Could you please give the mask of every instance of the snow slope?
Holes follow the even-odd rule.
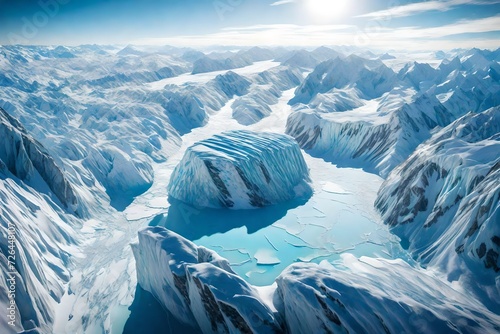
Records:
[[[5,155],[0,160],[0,264],[1,268],[0,279],[0,306],[5,310],[11,305],[7,295],[8,290],[15,295],[15,319],[2,316],[0,322],[1,333],[10,333],[37,328],[43,332],[50,332],[55,318],[55,308],[65,291],[65,285],[69,280],[71,274],[67,268],[71,266],[73,256],[79,256],[78,246],[80,239],[75,230],[78,226],[76,218],[64,212],[60,200],[49,195],[50,186],[55,187],[61,178],[55,178],[44,185],[32,164],[31,160],[26,158],[26,152],[20,151],[19,159],[31,174],[21,175],[27,178],[26,182],[10,172],[7,163],[12,167],[13,161],[4,162]],[[2,146],[16,146],[10,140],[17,137],[2,136]],[[50,156],[43,155],[46,166],[51,166],[52,161]],[[26,145],[37,145],[29,142],[28,134],[22,133]],[[7,325],[6,321],[15,321],[15,326]],[[19,147],[23,147],[22,142],[18,142]],[[35,177],[29,175],[38,175],[39,180]],[[60,172],[57,168],[55,172]]]
[[[81,214],[82,210],[78,208],[79,203],[76,192],[64,174],[44,147],[29,135],[22,125],[14,118],[9,115],[6,111],[0,108],[0,136],[2,140],[0,147],[0,159],[6,166],[9,171],[22,180],[26,180],[31,185],[38,188],[39,192],[45,192],[44,188],[48,187],[58,200],[62,203],[63,207],[73,212]]]
[[[312,328],[319,333],[496,333],[500,328],[499,315],[491,312],[478,302],[473,300],[466,294],[458,292],[432,274],[413,268],[401,260],[387,260],[364,257],[358,258],[348,254],[343,257],[340,270],[325,261],[320,264],[295,264],[286,269],[277,280],[277,290],[275,296],[276,308],[286,323],[287,333],[310,333]]]
[[[356,166],[385,177],[395,167],[406,159],[420,143],[430,138],[433,133],[470,111],[479,112],[500,104],[500,78],[496,75],[498,68],[498,59],[493,55],[488,59],[481,55],[482,50],[471,50],[470,55],[452,61],[444,60],[437,69],[425,63],[412,62],[403,67],[397,75],[379,61],[353,56],[344,59],[338,58],[319,64],[296,90],[295,96],[290,102],[296,111],[288,117],[287,133],[297,139],[302,148],[314,155],[344,166]],[[480,58],[481,61],[469,61],[470,57]]]
[[[308,169],[297,143],[291,138],[285,135],[269,133],[259,133],[247,131],[233,131],[223,133],[206,140],[199,142],[187,149],[184,157],[172,174],[168,188],[169,196],[176,199],[198,207],[245,209],[276,204],[297,198],[306,197],[311,194],[311,190]]]
[[[500,282],[500,261],[498,257],[500,250],[500,200],[499,168],[500,164],[500,108],[496,107],[477,114],[469,113],[434,135],[431,139],[420,146],[410,158],[392,172],[382,186],[376,204],[377,208],[382,212],[385,222],[390,225],[395,233],[400,236],[410,251],[423,265],[436,266],[448,274],[450,280],[463,280],[486,299],[487,304],[498,310],[500,306],[498,302]]]

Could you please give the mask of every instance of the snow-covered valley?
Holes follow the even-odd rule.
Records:
[[[155,49],[111,46],[51,47],[0,46],[0,210],[1,236],[0,305],[8,307],[9,228],[15,225],[18,255],[13,268],[18,281],[16,300],[18,318],[14,327],[0,320],[0,328],[7,333],[35,328],[42,333],[144,333],[138,310],[154,305],[149,312],[158,316],[147,325],[169,334],[184,331],[211,333],[324,332],[430,332],[493,333],[500,330],[499,156],[500,51],[456,50],[439,63],[431,53],[427,63],[386,60],[381,55],[365,56],[361,49],[348,54],[325,47],[306,51],[253,48],[236,52],[228,69],[222,68],[217,54],[193,57],[194,50],[178,48]]]

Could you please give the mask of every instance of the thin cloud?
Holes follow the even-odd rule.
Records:
[[[367,33],[355,26],[349,25],[296,25],[290,24],[262,25],[245,27],[227,28],[217,33],[206,35],[195,35],[156,39],[144,39],[133,43],[146,45],[167,44],[198,47],[215,45],[264,46],[295,46],[350,45],[388,49],[398,48],[412,50],[430,50],[477,47],[493,49],[500,47],[500,38],[485,38],[483,33],[500,32],[500,15],[474,20],[464,20],[438,27],[427,28],[417,27],[404,27],[395,29],[383,28],[376,33]]]
[[[500,0],[449,0],[439,1],[436,0],[432,1],[427,1],[398,6],[384,10],[369,13],[357,16],[359,18],[370,18],[374,19],[392,17],[404,17],[431,11],[448,11],[455,7],[463,5],[491,5],[500,3]]]
[[[270,6],[278,6],[288,4],[294,3],[297,1],[293,0],[281,0],[270,4]]]
[[[500,32],[500,15],[474,20],[462,20],[455,23],[439,27],[425,28],[402,28],[396,29],[391,33],[403,38],[408,35],[412,38],[439,38],[465,34],[477,34],[493,32]]]
[[[301,30],[310,32],[314,32],[319,31],[319,32],[340,30],[344,30],[356,27],[353,25],[308,25],[286,24],[264,24],[262,25],[258,25],[238,27],[230,27],[222,28],[222,31],[245,31],[256,32],[260,31],[281,30]]]

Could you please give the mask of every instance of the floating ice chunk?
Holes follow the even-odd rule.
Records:
[[[255,259],[256,259],[258,264],[261,265],[275,265],[281,263],[281,262],[274,251],[267,249],[259,249],[254,255]]]
[[[343,189],[340,185],[331,182],[327,182],[323,185],[322,190],[329,193],[340,194],[349,194],[351,193]]]

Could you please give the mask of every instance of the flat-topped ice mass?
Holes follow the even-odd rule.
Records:
[[[309,172],[297,142],[292,138],[286,135],[271,133],[260,133],[244,130],[227,132],[199,142],[188,148],[183,158],[172,174],[168,188],[170,197],[198,207],[245,209],[267,206],[288,201],[297,198],[308,197],[312,192],[309,182]]]

